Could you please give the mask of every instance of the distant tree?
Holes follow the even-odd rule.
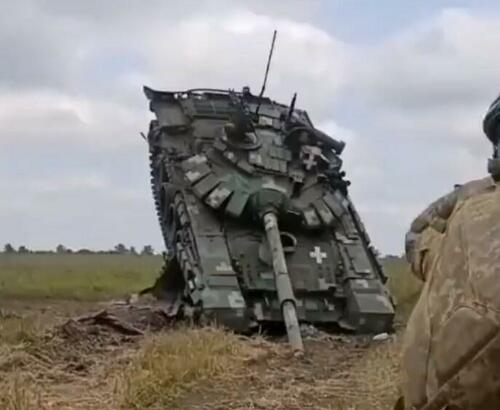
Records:
[[[28,253],[30,252],[28,248],[25,246],[20,246],[18,249],[18,253]]]
[[[60,254],[68,253],[68,251],[66,247],[64,245],[60,244],[56,247],[56,251],[59,255]]]
[[[390,260],[395,260],[400,259],[400,256],[392,254],[388,254],[384,256],[383,259]]]
[[[117,244],[114,249],[115,253],[122,254],[127,254],[128,252],[128,251],[125,245],[121,243]]]
[[[145,245],[142,250],[141,253],[141,255],[152,255],[154,254],[154,250],[152,246],[150,245]]]
[[[6,245],[5,243],[4,249],[4,253],[15,253],[16,251],[14,247],[9,243],[7,243]]]
[[[80,254],[88,255],[93,254],[93,252],[91,250],[83,248],[84,249],[80,249],[75,253]]]
[[[130,249],[129,253],[133,255],[137,255],[138,254],[134,246],[131,246]]]

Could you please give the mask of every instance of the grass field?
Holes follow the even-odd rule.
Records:
[[[100,409],[210,409],[214,410],[231,409],[243,410],[272,408],[280,410],[317,409],[374,410],[390,408],[398,394],[400,338],[398,334],[386,342],[360,346],[341,338],[305,340],[306,355],[303,360],[294,358],[286,344],[270,342],[259,337],[247,339],[219,329],[181,327],[131,340],[103,334],[93,328],[67,340],[45,330],[66,321],[70,317],[106,306],[105,301],[136,292],[152,284],[162,263],[161,257],[122,255],[2,255],[0,259],[0,409],[13,410]],[[421,285],[409,272],[404,260],[392,259],[383,262],[389,278],[388,285],[398,303],[398,322],[404,322],[418,296]]]
[[[151,285],[154,281],[163,262],[160,256],[111,255],[101,254],[90,255],[68,254],[0,254],[0,298],[35,299],[61,299],[87,301],[99,300],[122,296],[142,289]]]
[[[54,254],[0,254],[0,297],[22,299],[49,299],[91,301],[103,300],[136,292],[151,285],[157,276],[163,261],[161,256],[109,255],[105,254],[85,255],[70,254],[66,255]],[[400,304],[406,307],[413,304],[420,290],[420,282],[409,273],[407,263],[401,259],[384,260],[384,266],[389,278],[388,286]]]
[[[384,268],[388,277],[388,281],[387,285],[391,293],[394,297],[397,303],[397,318],[401,321],[406,321],[412,310],[420,294],[422,286],[422,282],[416,278],[413,274],[411,274],[409,266],[405,260],[401,259],[392,259],[383,261]]]

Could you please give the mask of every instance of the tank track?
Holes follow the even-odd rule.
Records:
[[[154,204],[163,239],[166,247],[168,251],[168,248],[166,230],[166,222],[164,212],[162,208],[161,191],[162,184],[168,182],[168,180],[162,181],[162,174],[161,169],[163,168],[164,164],[163,160],[161,156],[160,148],[150,149],[149,161],[150,159],[150,181]]]
[[[174,245],[169,243],[167,228],[169,222],[166,218],[164,198],[165,192],[164,187],[169,181],[165,161],[161,148],[150,149],[149,159],[150,163],[151,188],[156,211],[167,253],[164,263],[160,270],[155,284],[151,289],[155,296],[167,302],[171,314],[181,317],[189,317],[197,321],[204,319],[199,304],[191,298],[190,291],[187,283],[182,283],[191,276],[193,267],[186,266],[184,254],[186,246],[192,248],[191,252],[194,252],[192,234],[185,229],[183,236],[188,242],[183,244],[178,242]],[[182,195],[176,194],[173,201],[175,212],[174,217],[177,221],[188,213]],[[169,293],[168,289],[177,289],[173,293]]]

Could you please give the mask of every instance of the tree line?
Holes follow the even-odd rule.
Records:
[[[1,253],[8,254],[107,254],[130,255],[154,255],[156,250],[150,245],[144,245],[139,251],[133,246],[128,247],[121,243],[117,244],[113,249],[107,250],[101,250],[97,251],[84,248],[80,249],[72,249],[61,244],[60,244],[53,250],[32,250],[24,246],[20,246],[16,249],[11,243],[5,244]]]
[[[105,254],[128,255],[150,255],[161,254],[155,252],[154,248],[150,245],[144,245],[139,251],[133,246],[128,247],[122,243],[117,244],[113,249],[96,251],[83,248],[74,250],[61,244],[56,247],[55,250],[31,250],[24,246],[19,246],[17,249],[9,243],[6,243],[0,253],[6,254],[81,254]],[[384,260],[394,260],[405,259],[404,253],[401,255],[395,255],[389,254],[383,255],[375,249],[377,257]]]

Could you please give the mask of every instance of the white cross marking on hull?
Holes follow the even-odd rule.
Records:
[[[322,260],[327,258],[327,256],[326,252],[321,251],[321,249],[319,246],[315,246],[313,251],[312,251],[309,253],[310,257],[316,260],[316,263],[321,264],[322,264]]]

